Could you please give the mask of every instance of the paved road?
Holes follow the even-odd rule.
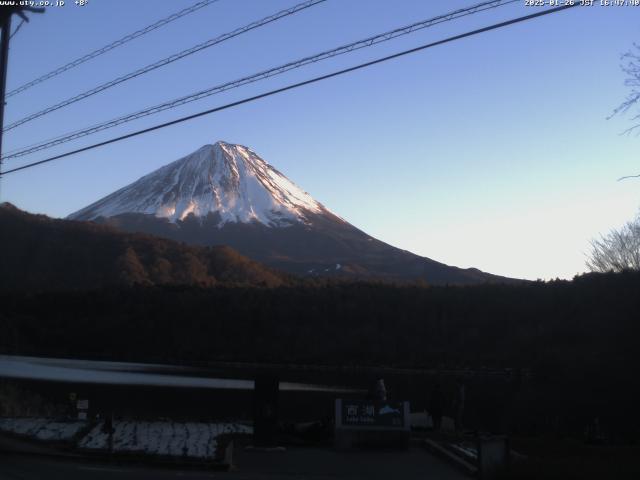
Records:
[[[79,462],[75,460],[29,456],[18,454],[6,454],[0,453],[0,480],[74,480],[78,479],[105,480],[127,480],[131,479],[152,480],[175,480],[181,478],[185,480],[195,480],[219,478],[217,472],[204,472],[169,470],[158,469],[141,466],[127,466]]]
[[[165,469],[138,465],[122,465],[10,453],[0,453],[0,480],[44,480],[49,479],[74,480],[78,479],[105,480],[165,480],[174,479],[195,480],[214,479],[231,480],[354,479],[366,478],[370,480],[398,478],[405,480],[432,478],[440,480],[461,480],[469,478],[421,449],[416,448],[406,452],[362,452],[342,453],[331,450],[303,449],[291,449],[283,453],[260,453],[238,452],[236,458],[237,468],[231,472],[203,472],[188,470]]]
[[[388,480],[396,478],[406,480],[431,478],[441,480],[462,480],[470,478],[420,447],[413,447],[408,451],[355,451],[341,452],[330,449],[290,449],[283,453],[267,453],[236,451],[234,462],[238,465],[237,479],[263,479],[267,480],[294,479],[311,479]]]

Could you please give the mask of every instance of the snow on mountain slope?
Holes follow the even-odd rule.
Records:
[[[276,269],[299,275],[326,275],[356,278],[377,278],[398,281],[424,280],[431,284],[471,284],[510,281],[475,269],[460,269],[394,247],[372,237],[331,212],[249,149],[243,146],[218,141],[163,167],[69,216],[73,220],[93,220],[126,232],[141,232],[193,245],[226,245],[248,257]]]
[[[255,221],[268,226],[286,226],[298,222],[307,223],[306,214],[330,213],[327,209],[248,148],[220,141],[212,145],[205,145],[198,150],[147,175],[104,198],[72,214],[67,218],[79,220],[93,220],[100,217],[111,217],[125,213],[135,213],[150,214],[174,222],[185,219],[190,213],[198,217],[205,217],[211,213],[218,213],[221,218],[220,227],[228,222],[248,223]]]

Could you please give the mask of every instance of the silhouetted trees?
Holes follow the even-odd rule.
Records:
[[[625,224],[622,228],[613,230],[599,239],[591,241],[592,248],[587,263],[588,268],[593,272],[606,272],[610,271],[619,272],[626,270],[640,270],[640,214],[636,219]]]
[[[513,408],[521,429],[558,429],[557,416],[564,428],[579,432],[589,419],[599,415],[609,425],[634,428],[640,424],[637,400],[640,396],[640,352],[637,347],[640,330],[637,314],[640,309],[640,272],[625,271],[621,273],[587,274],[570,281],[539,282],[517,285],[491,285],[460,287],[395,286],[386,284],[335,282],[325,279],[314,284],[305,282],[272,288],[251,287],[137,286],[84,291],[30,293],[0,292],[0,353],[192,364],[215,361],[418,367],[526,368],[534,371],[534,383],[526,385]]]
[[[640,330],[636,317],[640,304],[640,272],[616,274],[588,274],[571,281],[541,282],[519,285],[491,285],[468,287],[425,287],[324,281],[320,284],[302,283],[272,288],[218,286],[213,288],[183,286],[114,288],[82,292],[40,293],[0,293],[0,348],[8,352],[87,357],[109,356],[120,359],[183,362],[228,359],[254,361],[438,366],[486,365],[495,367],[538,366],[544,371],[554,373],[554,368],[582,368],[596,357],[610,365],[625,356],[635,357],[635,336]]]
[[[520,406],[527,422],[538,421],[536,414],[551,426],[555,414],[578,430],[583,419],[600,414],[606,421],[639,425],[637,400],[640,396],[640,352],[636,346],[640,335],[640,271],[625,270],[619,273],[592,273],[564,281],[446,287],[341,281],[329,279],[302,280],[276,273],[226,248],[192,247],[144,235],[123,234],[97,225],[29,216],[1,206],[0,246],[6,254],[0,257],[0,353],[194,364],[224,360],[262,362],[421,367],[526,368],[535,372],[535,387],[523,394]]]
[[[289,277],[242,256],[229,247],[197,247],[142,234],[129,234],[120,232],[112,228],[91,223],[57,220],[41,215],[27,214],[7,203],[0,205],[0,269],[0,290],[29,290],[34,291],[80,289],[91,289],[113,286],[144,286],[178,284],[210,287],[220,283],[262,286],[277,286],[287,282]]]

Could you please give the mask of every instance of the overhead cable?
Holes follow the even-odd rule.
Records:
[[[26,123],[87,98],[108,89],[132,79],[167,65],[205,49],[221,43],[235,37],[306,9],[326,1],[327,0],[306,0],[306,1],[244,26],[177,53],[145,66],[127,74],[123,75],[63,101],[27,116],[6,126],[2,132],[6,132]]]
[[[579,6],[579,2],[550,9],[545,9],[532,14],[516,18],[454,36],[370,61],[354,66],[283,87],[217,107],[183,117],[117,137],[104,141],[27,164],[5,171],[3,175],[13,173],[54,161],[79,153],[87,151],[177,124],[264,98],[349,73],[411,54],[440,45],[526,21]]]
[[[76,67],[88,61],[123,45],[154,30],[155,30],[211,4],[220,0],[202,0],[191,6],[162,19],[150,25],[125,36],[111,43],[78,58],[16,88],[10,91],[6,95],[7,98],[22,92],[28,89]]]
[[[520,1],[521,0],[494,0],[483,2],[467,8],[457,10],[379,34],[329,50],[293,61],[255,74],[218,85],[197,92],[101,123],[65,134],[50,140],[44,141],[7,154],[3,159],[17,158],[59,145],[92,134],[157,113],[205,98],[219,93],[281,74],[311,64],[394,39],[441,23]]]

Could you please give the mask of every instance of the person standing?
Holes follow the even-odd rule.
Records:
[[[374,382],[372,382],[370,387],[367,392],[366,396],[366,400],[374,402],[383,403],[387,402],[387,391],[384,379],[379,378]]]
[[[387,391],[384,379],[381,378],[377,380],[374,390],[374,399],[379,402],[386,402],[387,400]]]

